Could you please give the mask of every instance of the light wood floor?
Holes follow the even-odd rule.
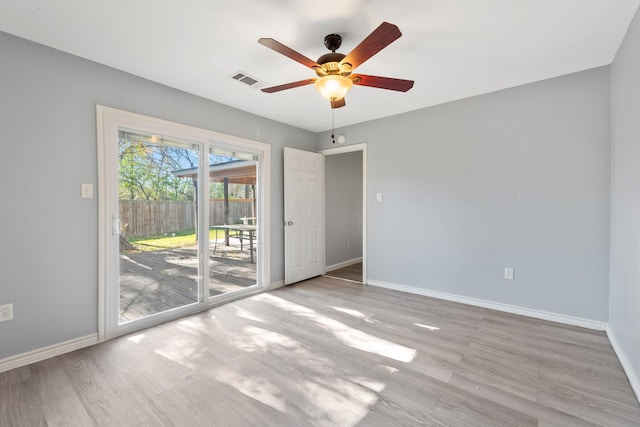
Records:
[[[338,269],[327,272],[326,276],[335,278],[339,278],[348,280],[359,283],[362,283],[362,262],[358,262],[348,266]]]
[[[0,374],[0,426],[250,426],[397,426],[640,426],[640,406],[604,333],[591,331],[458,304],[325,278],[316,279],[241,300],[186,318],[18,369]]]

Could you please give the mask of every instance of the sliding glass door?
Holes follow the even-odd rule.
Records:
[[[231,292],[239,291],[257,284],[258,258],[256,254],[258,230],[256,220],[257,205],[256,192],[257,185],[258,157],[248,152],[226,150],[216,146],[210,146],[208,155],[210,194],[209,226],[210,230],[208,296],[212,298]]]
[[[120,129],[118,135],[118,193],[120,232],[118,249],[119,253],[119,324],[125,323],[198,302],[199,267],[201,255],[196,228],[197,220],[198,144],[136,131],[127,131]],[[187,168],[192,171],[192,175],[180,176],[176,172]]]
[[[100,304],[102,311],[100,322],[101,339],[107,338],[196,312],[218,303],[260,290],[268,285],[268,254],[263,245],[269,238],[262,225],[268,218],[268,209],[263,201],[267,199],[269,149],[268,145],[103,107],[98,107],[100,171]]]

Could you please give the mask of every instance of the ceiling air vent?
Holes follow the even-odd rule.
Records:
[[[239,71],[231,75],[231,78],[248,86],[252,87],[257,88],[262,86],[262,82],[261,82],[257,79],[243,72]]]

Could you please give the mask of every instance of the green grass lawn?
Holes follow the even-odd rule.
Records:
[[[172,249],[193,246],[197,243],[195,235],[195,231],[193,229],[185,231],[172,233],[167,233],[163,235],[134,237],[127,238],[128,242],[135,246],[137,250],[145,252],[166,249]],[[216,230],[210,230],[209,235],[209,239],[212,240],[216,238]],[[224,236],[224,232],[218,231],[217,237],[220,239]],[[230,231],[230,236],[236,235],[236,231]]]

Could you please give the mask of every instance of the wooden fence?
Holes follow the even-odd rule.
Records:
[[[191,201],[157,201],[135,200],[120,200],[120,219],[124,234],[131,237],[136,236],[146,236],[157,235],[194,229],[195,217],[195,203]],[[253,209],[253,200],[248,199],[229,200],[229,219],[228,224],[235,224],[242,223],[241,217],[255,217]],[[220,199],[211,199],[210,204],[210,225],[225,223],[224,216],[224,201]]]

